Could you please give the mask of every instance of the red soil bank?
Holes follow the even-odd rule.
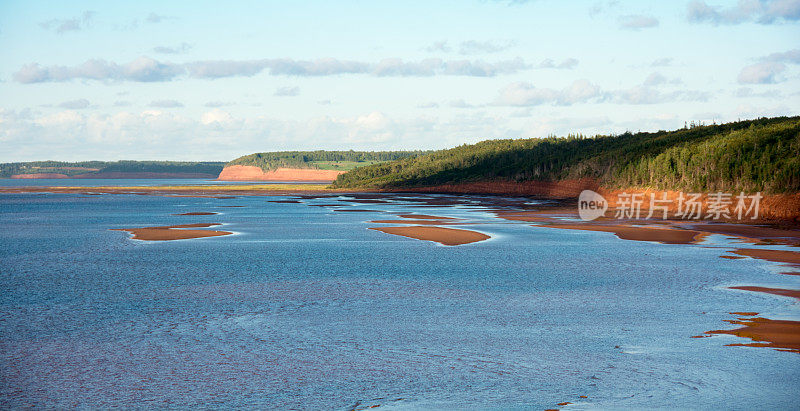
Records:
[[[280,168],[266,172],[259,167],[253,166],[234,165],[225,167],[222,171],[217,179],[223,181],[328,181],[332,182],[338,175],[343,173],[343,171],[331,170],[305,169]]]
[[[617,205],[617,195],[623,193],[643,195],[642,216],[646,216],[651,193],[656,194],[656,199],[660,199],[665,190],[650,190],[638,188],[616,189],[601,187],[598,181],[589,178],[554,181],[528,181],[524,182],[504,181],[493,181],[462,183],[386,190],[384,191],[474,194],[492,194],[514,196],[535,196],[562,199],[576,199],[582,191],[587,189],[595,191],[604,196],[609,204],[609,211],[606,216],[613,216],[614,210]],[[768,195],[762,193],[763,197],[760,202],[759,213],[759,220],[792,220],[800,222],[800,193],[780,194],[772,194]],[[673,200],[669,211],[671,216],[676,210],[679,191],[666,191],[668,199]],[[708,195],[702,195],[701,200],[705,203]],[[739,222],[745,223],[753,221],[744,219]],[[729,192],[735,196],[739,192]]]

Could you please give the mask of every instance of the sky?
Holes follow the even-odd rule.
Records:
[[[717,123],[749,118],[800,115],[800,0],[580,1],[537,0],[377,1],[81,1],[0,0],[0,162],[47,160],[158,160],[225,161],[254,152],[289,150],[375,150],[442,149],[489,139],[605,134],[678,129],[691,122]]]

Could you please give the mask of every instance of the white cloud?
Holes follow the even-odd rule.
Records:
[[[763,61],[781,62],[793,64],[800,64],[800,49],[793,49],[788,51],[784,52],[773,53],[762,58]]]
[[[296,87],[291,87],[285,86],[287,87],[280,87],[275,91],[274,95],[277,96],[285,97],[294,96],[298,96],[300,93],[300,88],[295,86]]]
[[[648,28],[656,27],[659,25],[659,21],[655,18],[651,16],[639,15],[627,15],[621,17],[619,21],[620,27],[624,29],[637,30]]]
[[[218,125],[234,123],[234,120],[231,114],[216,108],[212,110],[205,113],[201,116],[201,123],[205,125],[211,125],[216,123]]]
[[[774,83],[780,81],[779,76],[785,70],[785,66],[783,63],[773,62],[761,62],[744,67],[739,74],[737,78],[738,82],[742,84],[765,84]]]
[[[178,101],[170,99],[165,99],[167,100],[156,100],[151,102],[150,105],[152,107],[167,108],[171,108],[184,107],[184,105]]]
[[[59,104],[58,106],[62,108],[75,110],[78,109],[84,109],[90,107],[90,102],[85,99],[78,99],[76,100],[66,101]]]
[[[598,86],[589,82],[588,80],[577,80],[567,87],[563,89],[539,88],[530,83],[524,82],[513,83],[500,90],[499,96],[495,99],[494,104],[498,105],[517,106],[533,106],[545,104],[564,105],[569,105],[599,100],[603,98],[603,94]]]
[[[26,64],[12,76],[19,83],[61,82],[78,79],[108,81],[160,82],[187,76],[204,79],[212,79],[243,76],[250,77],[265,71],[274,76],[280,75],[309,77],[316,76],[331,76],[345,74],[369,74],[377,76],[426,76],[443,75],[489,77],[504,74],[511,74],[530,68],[521,58],[490,63],[480,60],[454,60],[428,59],[406,62],[398,58],[388,58],[375,63],[341,60],[330,58],[310,60],[276,59],[198,61],[181,64],[163,62],[147,57],[142,57],[123,65],[98,59],[90,60],[76,66],[42,66],[37,63]]]
[[[672,58],[668,58],[664,57],[666,58],[661,58],[654,60],[651,64],[652,67],[666,67],[672,65],[673,60]]]
[[[734,6],[724,7],[709,5],[704,1],[696,0],[688,4],[687,13],[688,21],[698,23],[707,22],[715,25],[722,24],[739,24],[747,22],[756,22],[760,24],[771,24],[781,22],[795,22],[800,20],[800,0],[739,0]]]
[[[69,31],[80,31],[90,26],[95,12],[91,11],[85,11],[79,16],[66,19],[54,19],[39,23],[39,26],[47,30],[52,30],[59,34],[62,34]]]
[[[175,46],[158,46],[153,48],[153,52],[161,54],[182,54],[188,52],[193,46],[188,43],[184,42],[180,44]]]
[[[569,58],[565,59],[558,63],[557,64],[554,60],[549,58],[542,61],[536,68],[551,69],[571,69],[575,67],[579,62],[576,58]]]

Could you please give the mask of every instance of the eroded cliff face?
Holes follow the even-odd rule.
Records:
[[[219,175],[218,180],[225,181],[322,181],[329,182],[335,180],[338,175],[343,173],[343,171],[329,170],[307,169],[280,168],[266,172],[259,167],[253,166],[234,165],[232,166],[226,166]]]

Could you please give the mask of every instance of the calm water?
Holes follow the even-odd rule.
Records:
[[[360,204],[334,199],[303,199],[300,204],[270,203],[271,197],[181,198],[130,195],[0,194],[0,405],[4,407],[219,407],[347,409],[379,405],[383,408],[551,408],[567,400],[581,407],[797,408],[800,383],[800,355],[762,348],[724,346],[731,342],[751,342],[730,336],[691,339],[705,331],[729,328],[730,311],[756,311],[769,318],[799,319],[798,305],[788,298],[725,289],[730,285],[798,286],[797,277],[776,274],[787,269],[766,261],[720,259],[730,244],[723,236],[713,236],[707,245],[670,245],[619,240],[611,234],[543,228],[501,220],[478,207],[415,207],[400,198],[385,204]],[[492,235],[492,240],[453,248],[369,230],[369,220],[392,218],[401,211],[465,218],[474,225],[463,226]],[[141,242],[111,228],[137,227],[217,221],[236,235],[183,241]],[[333,203],[374,212],[335,212],[333,207],[311,207]],[[173,216],[188,211],[215,211],[214,216]]]
[[[220,181],[212,179],[4,179],[0,178],[0,187],[45,186],[93,187],[108,186],[150,186],[173,185],[206,185],[211,184],[215,185],[268,184],[279,184],[283,182],[257,181],[252,182],[242,181]],[[291,184],[321,184],[318,182],[294,182]]]

